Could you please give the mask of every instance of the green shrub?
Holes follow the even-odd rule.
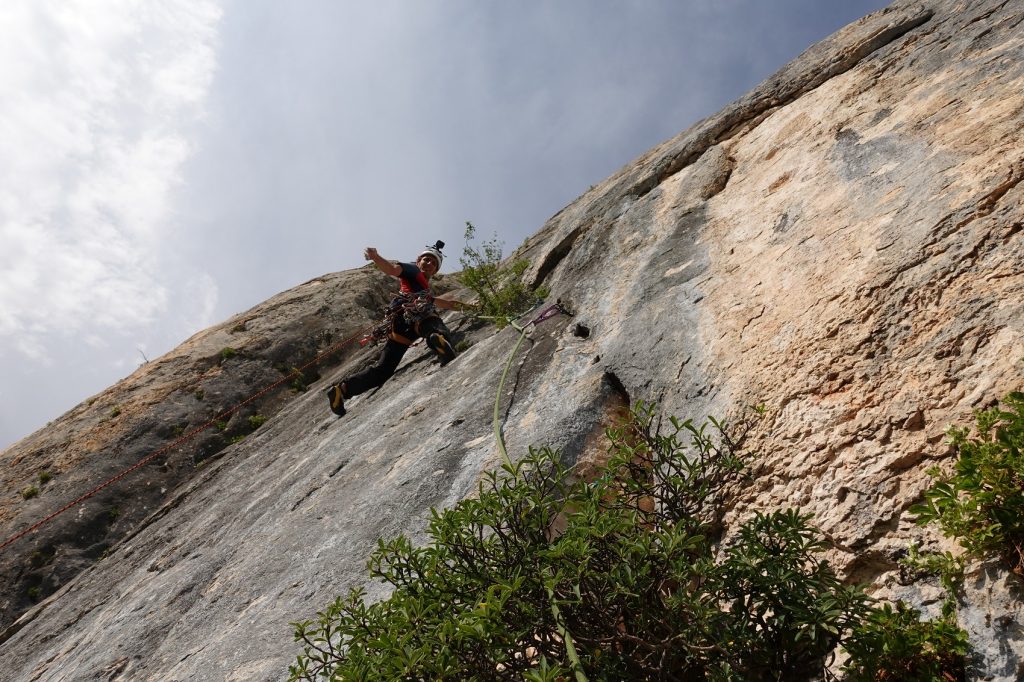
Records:
[[[38,478],[40,485],[44,485],[50,481],[53,477],[51,473],[47,471],[42,471],[38,473]]]
[[[873,609],[842,645],[852,658],[844,668],[848,682],[928,682],[946,680],[953,682],[964,679],[964,661],[969,649],[967,634],[953,622],[944,618],[928,621],[920,621],[920,613],[900,602],[894,607],[884,603],[881,608]]]
[[[415,548],[405,536],[381,542],[368,563],[371,575],[393,588],[389,599],[368,605],[360,588],[333,602],[316,620],[292,624],[304,650],[291,670],[291,679],[530,679],[645,679],[804,680],[822,672],[825,658],[870,608],[862,591],[842,585],[828,564],[815,556],[824,545],[818,532],[795,510],[759,515],[741,526],[734,543],[716,559],[716,544],[726,486],[742,477],[743,462],[733,441],[716,421],[702,427],[672,419],[664,433],[656,426],[652,409],[640,405],[626,425],[608,432],[613,444],[613,458],[593,483],[574,479],[556,451],[534,449],[522,462],[487,475],[477,499],[464,500],[449,510],[432,512],[428,546]]]
[[[22,489],[20,493],[23,499],[27,500],[31,499],[35,497],[39,494],[39,488],[33,485],[29,485]]]
[[[466,242],[460,262],[464,269],[455,276],[459,282],[477,294],[477,301],[470,312],[477,317],[491,320],[501,329],[526,312],[538,302],[547,297],[548,291],[544,287],[533,289],[523,282],[522,278],[529,266],[529,262],[521,259],[506,264],[502,262],[502,246],[496,237],[483,242],[479,250],[471,244],[475,236],[475,227],[467,221],[464,235]]]
[[[265,423],[267,419],[265,416],[257,414],[258,415],[253,415],[248,418],[249,425],[253,430],[257,429]]]
[[[964,564],[963,557],[954,557],[951,552],[939,553],[920,553],[916,544],[912,544],[906,557],[899,560],[901,582],[906,584],[927,576],[938,576],[945,593],[942,609],[943,618],[956,623],[956,596],[962,588],[964,573]]]
[[[971,435],[967,428],[951,428],[948,433],[957,457],[953,473],[946,475],[935,467],[928,472],[939,481],[924,493],[924,502],[910,508],[919,524],[938,522],[944,534],[957,539],[970,555],[978,557],[997,556],[1016,574],[1024,573],[1024,458],[1021,451],[1024,446],[1024,393],[1015,392],[1007,396],[1000,406],[976,413],[976,435]]]
[[[232,357],[236,356],[237,352],[234,348],[230,347],[224,347],[220,352],[220,357],[221,363]]]

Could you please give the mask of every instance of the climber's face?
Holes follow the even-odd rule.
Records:
[[[437,261],[432,255],[422,255],[417,261],[417,265],[419,268],[428,279],[432,277],[439,269]]]

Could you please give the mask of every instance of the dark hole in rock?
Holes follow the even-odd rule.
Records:
[[[590,334],[590,329],[586,326],[582,324],[578,323],[574,326],[573,335],[580,338],[588,338]]]

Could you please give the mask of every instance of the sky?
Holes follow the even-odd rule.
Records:
[[[378,0],[2,0],[0,18],[0,448],[5,448],[204,329],[321,274],[362,266],[362,248],[375,245],[386,258],[410,261],[423,246],[440,238],[448,244],[442,273],[457,270],[466,220],[485,238],[497,236],[509,252],[579,195],[646,151],[741,96],[819,39],[888,3],[880,0]]]

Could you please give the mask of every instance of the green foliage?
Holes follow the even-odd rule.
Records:
[[[40,485],[44,485],[52,480],[53,476],[50,472],[46,471],[42,471],[38,473],[38,478]]]
[[[223,362],[230,358],[236,356],[237,352],[234,348],[230,347],[224,347],[220,352],[220,358],[221,362]]]
[[[871,608],[861,590],[842,585],[829,565],[816,556],[823,545],[820,535],[797,510],[758,515],[742,525],[729,548],[716,550],[726,488],[743,478],[744,462],[726,428],[715,421],[701,426],[672,419],[664,430],[649,406],[640,405],[626,424],[607,432],[614,446],[610,462],[593,483],[574,479],[555,451],[534,449],[522,462],[487,475],[476,499],[465,500],[448,510],[432,512],[426,547],[414,547],[405,536],[381,542],[369,561],[370,574],[391,588],[390,598],[368,605],[361,587],[338,599],[314,620],[292,624],[304,650],[291,670],[291,680],[489,679],[517,680],[620,679],[800,680],[821,674],[826,657]],[[578,655],[579,669],[568,652],[570,643]]]
[[[257,414],[255,415],[251,415],[248,419],[249,424],[251,429],[256,430],[266,422],[267,417]]]
[[[31,499],[35,497],[40,493],[39,488],[33,485],[29,485],[22,489],[20,493],[23,499],[27,500]]]
[[[471,245],[476,233],[473,224],[467,221],[464,235],[466,242],[460,262],[464,269],[455,277],[478,296],[472,312],[475,316],[493,321],[499,329],[509,324],[547,296],[549,292],[543,287],[533,289],[523,282],[523,276],[529,267],[529,262],[522,259],[502,264],[502,245],[495,237],[488,241],[484,241],[479,249]]]
[[[33,569],[37,569],[51,562],[56,554],[56,550],[52,547],[48,547],[34,552],[29,556],[29,566]]]
[[[938,576],[946,594],[942,609],[943,617],[952,622],[956,622],[956,596],[962,587],[964,575],[964,564],[963,557],[954,557],[951,552],[939,553],[920,553],[917,545],[911,544],[908,556],[899,560],[901,582],[908,583],[927,576]]]
[[[245,434],[238,434],[233,436],[228,440],[229,444],[235,444],[245,439]]]
[[[121,413],[121,408],[119,407],[114,407],[109,414],[109,418],[114,418],[118,417]]]
[[[894,608],[888,604],[872,610],[842,646],[852,658],[844,668],[848,682],[931,682],[937,680],[964,680],[964,661],[969,649],[967,634],[953,622],[944,618],[930,621],[920,621],[920,613],[900,602]]]
[[[1024,573],[1024,458],[1021,451],[1024,446],[1024,393],[1015,392],[1008,395],[999,407],[976,412],[976,436],[964,428],[951,428],[948,433],[957,457],[953,474],[945,475],[935,468],[928,472],[939,480],[925,494],[924,502],[911,508],[919,525],[937,521],[945,535],[957,538],[970,555],[979,557],[999,556],[1014,573]]]

